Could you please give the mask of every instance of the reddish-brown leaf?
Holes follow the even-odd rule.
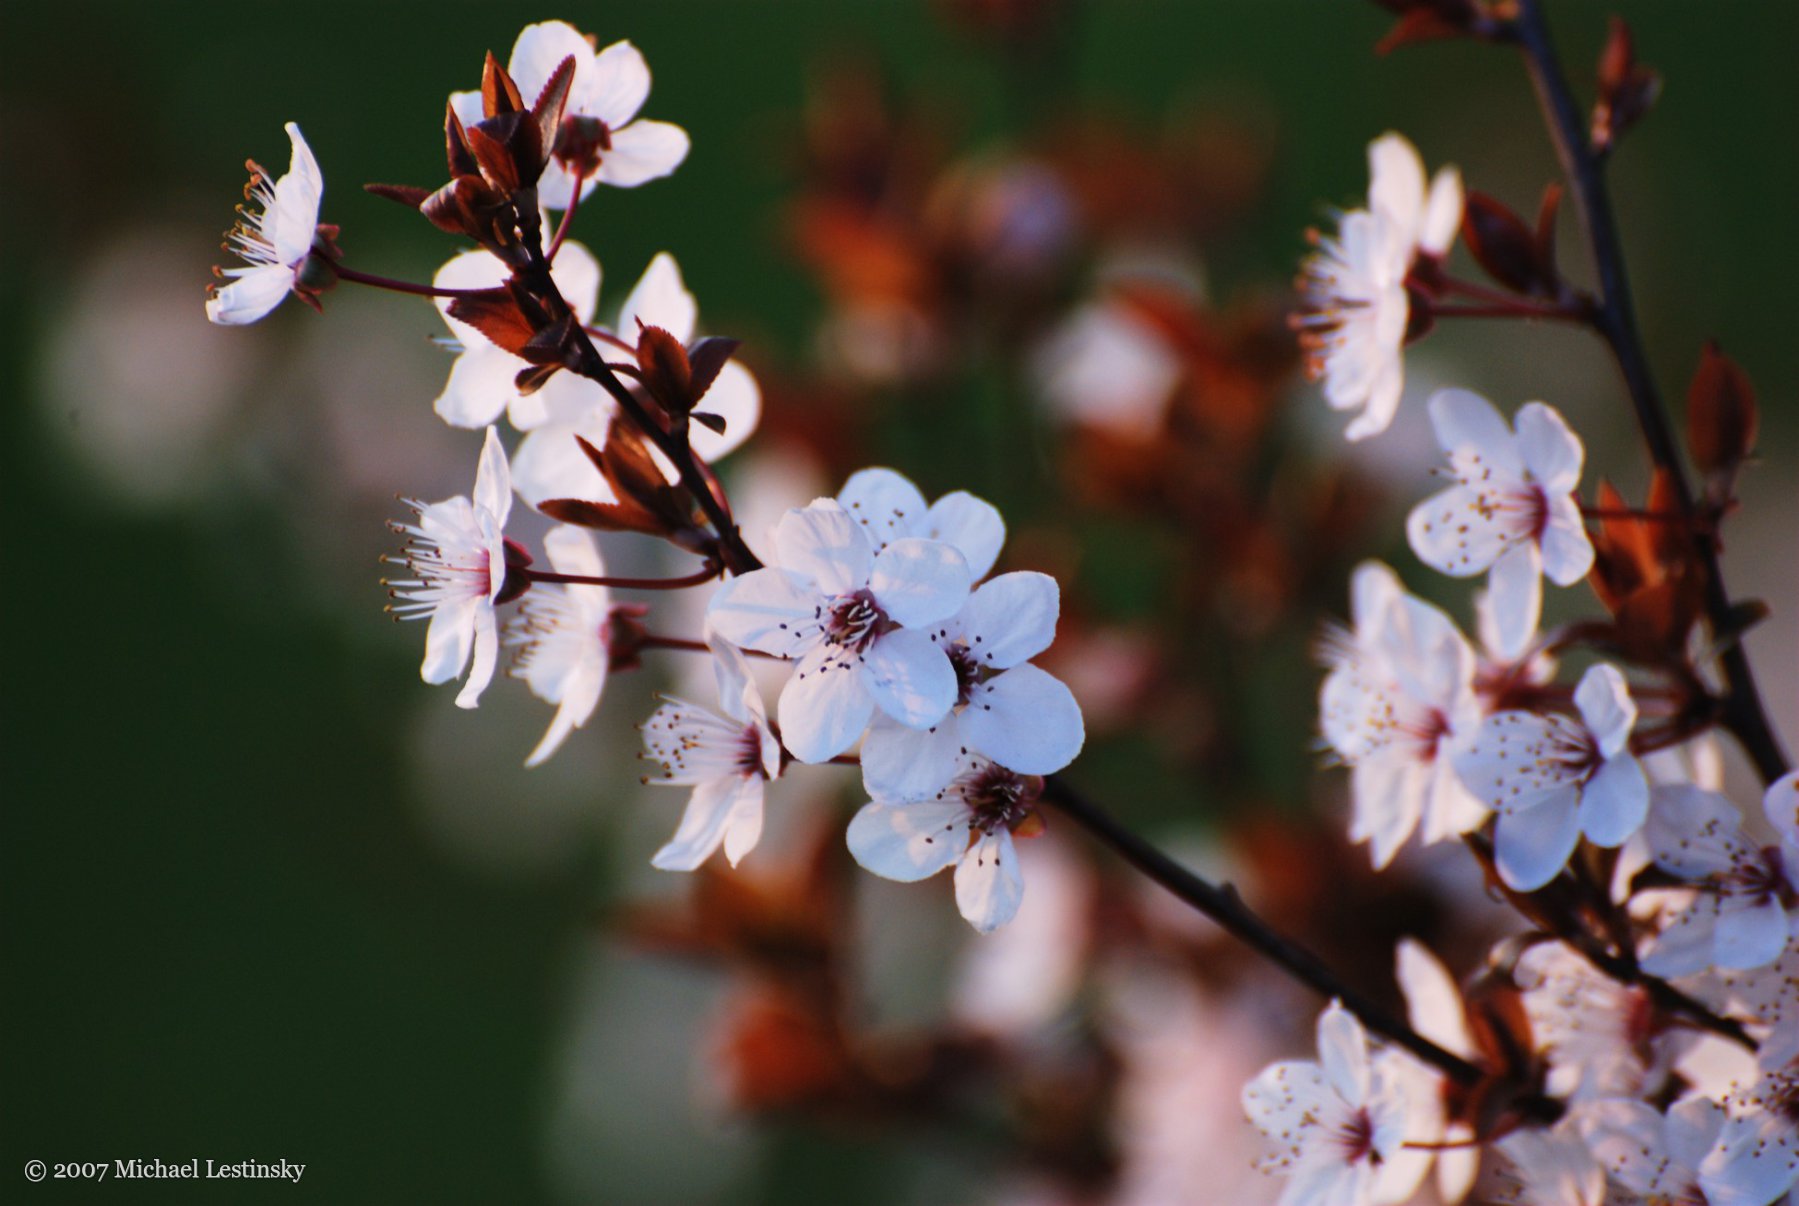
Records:
[[[503,114],[523,111],[526,107],[515,83],[490,51],[485,59],[481,89],[484,115],[489,118]]]
[[[1687,401],[1687,431],[1689,447],[1696,465],[1707,475],[1733,474],[1754,449],[1758,426],[1758,412],[1754,387],[1748,375],[1713,342],[1706,344],[1699,366],[1690,384]]]
[[[453,299],[449,306],[449,315],[474,327],[496,345],[509,352],[520,354],[536,333],[534,327],[509,289],[502,286]]]
[[[1553,292],[1553,275],[1539,259],[1537,238],[1530,228],[1507,206],[1484,193],[1472,190],[1467,194],[1462,233],[1469,251],[1494,280],[1520,293],[1543,294]]]
[[[432,194],[432,190],[413,186],[370,183],[363,186],[366,192],[376,196],[391,200],[414,209],[419,209]]]

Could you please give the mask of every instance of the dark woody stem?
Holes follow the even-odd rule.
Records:
[[[481,297],[491,293],[491,289],[484,290],[443,288],[399,280],[361,272],[333,262],[331,268],[335,276],[342,280],[404,294],[437,298],[460,298]]]
[[[580,203],[582,188],[581,182],[577,181],[572,188],[569,204],[564,210],[546,254],[546,258],[553,262],[564,242],[572,226],[575,215]]]
[[[1643,349],[1636,322],[1620,240],[1600,155],[1594,150],[1556,54],[1540,0],[1517,0],[1517,15],[1509,33],[1520,48],[1544,113],[1563,172],[1567,176],[1597,270],[1599,292],[1589,321],[1611,348],[1626,384],[1653,464],[1668,475],[1679,511],[1691,517],[1696,511],[1692,493]],[[1722,722],[1743,747],[1764,780],[1770,782],[1788,771],[1789,762],[1767,717],[1742,642],[1726,641],[1719,659],[1725,683]],[[1715,634],[1732,631],[1733,605],[1724,584],[1715,541],[1709,534],[1695,529],[1695,552],[1704,568],[1705,609]]]
[[[1042,798],[1155,882],[1211,919],[1295,979],[1324,996],[1336,999],[1370,1029],[1390,1040],[1464,1088],[1472,1088],[1491,1079],[1480,1067],[1436,1044],[1350,986],[1314,955],[1271,927],[1244,904],[1232,885],[1215,885],[1188,870],[1054,774],[1045,778]],[[1516,1101],[1517,1110],[1538,1121],[1550,1122],[1561,1115],[1562,1106],[1548,1097],[1532,1094]]]
[[[719,576],[719,567],[709,564],[691,575],[671,579],[604,576],[589,576],[540,570],[527,567],[509,567],[509,571],[536,583],[591,585],[625,589],[654,590],[675,590],[701,585],[714,580]]]

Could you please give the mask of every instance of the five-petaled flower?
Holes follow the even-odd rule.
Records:
[[[1017,912],[1024,890],[1013,834],[1035,824],[1034,806],[1041,791],[1041,779],[1021,775],[969,751],[962,751],[951,780],[927,800],[899,800],[876,797],[853,817],[846,838],[856,862],[877,875],[909,883],[930,877],[954,863],[955,894],[959,911],[979,932],[987,933],[1009,922]]]
[[[1582,835],[1601,847],[1618,847],[1643,826],[1649,806],[1649,788],[1643,769],[1629,749],[1629,737],[1637,715],[1622,674],[1610,665],[1598,664],[1586,671],[1573,696],[1580,717],[1507,710],[1486,719],[1469,749],[1456,757],[1456,769],[1475,796],[1499,813],[1495,831],[1495,861],[1501,877],[1515,890],[1530,891],[1547,884],[1566,864]]]
[[[291,291],[316,307],[315,292],[332,282],[327,263],[312,277],[313,252],[324,185],[318,164],[295,122],[285,125],[292,147],[289,170],[271,183],[267,172],[253,162],[248,165],[252,173],[245,199],[261,207],[261,213],[239,206],[240,220],[228,236],[227,248],[245,260],[247,266],[216,270],[231,283],[210,288],[205,312],[212,322],[225,325],[250,324],[268,315]]]
[[[540,764],[551,756],[573,730],[582,726],[595,710],[603,692],[611,660],[606,631],[612,609],[609,588],[599,584],[571,583],[539,585],[523,597],[519,613],[507,625],[505,642],[518,650],[513,670],[541,700],[558,706],[550,727],[524,763],[529,768]],[[560,524],[545,535],[542,544],[556,573],[598,578],[604,575],[603,562],[591,537],[584,529]]]
[[[499,652],[495,606],[506,584],[507,568],[504,529],[512,498],[506,453],[493,426],[486,431],[472,498],[460,495],[432,504],[408,500],[418,516],[415,524],[391,523],[393,530],[409,537],[404,555],[386,559],[406,566],[418,576],[414,579],[386,582],[395,601],[389,608],[399,619],[430,619],[420,676],[433,685],[455,679],[474,656],[467,680],[455,700],[459,707],[473,708],[492,677]]]
[[[773,530],[777,563],[722,583],[709,605],[708,622],[716,634],[741,647],[798,660],[795,672],[783,691],[778,706],[783,742],[796,759],[809,763],[824,762],[849,749],[860,738],[877,708],[908,727],[926,728],[941,721],[956,702],[959,684],[949,656],[922,628],[954,615],[968,596],[970,580],[965,556],[948,543],[915,537],[896,538],[877,554],[861,526],[833,499],[817,499],[807,507],[790,509]]]
[[[664,764],[665,774],[645,782],[694,788],[676,835],[653,856],[652,864],[661,869],[689,871],[698,867],[722,844],[733,867],[757,844],[762,829],[765,786],[781,772],[781,748],[767,721],[763,702],[741,651],[717,639],[709,641],[723,715],[690,703],[671,698],[642,726],[648,756]]]
[[[1371,178],[1368,207],[1342,213],[1336,237],[1318,237],[1318,252],[1306,262],[1303,281],[1305,302],[1295,321],[1308,352],[1310,373],[1322,380],[1326,401],[1334,410],[1361,410],[1344,433],[1353,442],[1384,432],[1396,412],[1403,387],[1403,350],[1412,320],[1407,278],[1418,258],[1441,259],[1452,245],[1462,215],[1463,195],[1459,172],[1445,167],[1427,187],[1422,161],[1409,140],[1390,132],[1370,144],[1368,154]]]
[[[567,209],[578,186],[584,199],[598,183],[630,188],[672,173],[686,157],[690,143],[685,130],[671,123],[635,119],[649,93],[652,78],[642,55],[630,41],[618,41],[596,52],[594,42],[564,21],[549,21],[526,26],[516,41],[507,68],[523,97],[535,98],[564,59],[574,59],[574,74],[552,156],[538,182],[539,201],[545,208]],[[480,91],[454,92],[450,104],[464,124],[473,124],[483,117]]]
[[[1407,533],[1414,552],[1429,566],[1451,576],[1464,577],[1490,571],[1489,600],[1502,653],[1515,657],[1522,653],[1536,630],[1541,608],[1541,579],[1545,574],[1558,585],[1567,586],[1585,577],[1595,557],[1574,492],[1580,478],[1584,454],[1581,442],[1555,409],[1534,401],[1520,408],[1514,432],[1490,401],[1468,390],[1442,390],[1432,397],[1429,408],[1439,445],[1448,456],[1455,484],[1418,504],[1407,517]]]

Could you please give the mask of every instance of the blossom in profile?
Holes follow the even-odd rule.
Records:
[[[582,726],[592,715],[602,695],[611,662],[606,631],[611,609],[610,588],[595,584],[539,584],[522,598],[519,614],[506,626],[505,642],[518,650],[513,673],[523,678],[534,695],[558,708],[549,728],[524,765],[537,767],[554,753],[573,730]],[[560,574],[602,577],[605,571],[598,549],[588,531],[569,525],[559,525],[544,536],[543,544],[553,569]]]
[[[913,537],[895,539],[877,554],[862,527],[833,499],[818,499],[807,507],[790,509],[774,528],[775,564],[729,580],[719,587],[707,610],[711,630],[737,646],[797,660],[795,671],[782,693],[778,707],[783,742],[797,760],[822,763],[850,748],[861,736],[877,708],[908,727],[925,728],[942,720],[957,699],[957,677],[947,653],[929,637],[926,627],[955,615],[969,595],[969,575],[964,555],[948,543]]]
[[[1407,1058],[1394,1051],[1370,1056],[1367,1036],[1360,1022],[1334,1000],[1317,1022],[1318,1061],[1284,1061],[1267,1067],[1243,1089],[1242,1106],[1250,1119],[1277,1147],[1262,1166],[1288,1178],[1280,1206],[1383,1206],[1408,1200],[1429,1168],[1430,1153],[1404,1146],[1428,1129],[1429,1106],[1417,1099],[1416,1080],[1399,1062]]]
[[[1445,167],[1427,184],[1422,161],[1414,146],[1400,134],[1389,133],[1371,143],[1368,152],[1371,181],[1367,208],[1343,212],[1336,236],[1318,236],[1318,251],[1305,263],[1303,277],[1304,305],[1294,320],[1308,353],[1310,375],[1322,381],[1326,401],[1333,409],[1360,411],[1344,433],[1353,442],[1381,433],[1391,424],[1403,389],[1403,348],[1412,320],[1407,278],[1418,258],[1439,259],[1448,253],[1462,218],[1463,195],[1459,172]]]
[[[1475,652],[1450,618],[1439,609],[1407,593],[1391,569],[1377,561],[1361,564],[1352,578],[1352,631],[1326,643],[1326,655],[1333,666],[1320,693],[1320,723],[1326,741],[1351,769],[1352,841],[1368,841],[1374,866],[1384,868],[1420,824],[1426,844],[1469,832],[1484,821],[1488,809],[1467,790],[1454,768],[1454,758],[1468,748],[1480,726],[1482,713],[1474,691]]]
[[[408,537],[404,554],[386,560],[407,566],[417,577],[386,583],[394,600],[389,609],[398,619],[429,619],[421,677],[433,685],[453,680],[469,666],[468,678],[456,699],[458,707],[473,708],[495,672],[499,641],[495,608],[506,582],[506,553],[503,532],[512,500],[506,453],[493,426],[486,430],[472,498],[459,495],[437,503],[408,502],[417,514],[415,524],[390,523],[393,530]]]
[[[1447,455],[1454,484],[1418,504],[1407,517],[1407,533],[1412,549],[1428,566],[1456,578],[1490,572],[1488,597],[1502,653],[1520,656],[1536,630],[1541,608],[1541,580],[1544,575],[1563,587],[1583,579],[1595,557],[1574,492],[1580,478],[1584,456],[1582,444],[1555,409],[1536,401],[1519,409],[1515,431],[1488,400],[1468,390],[1442,390],[1432,397],[1429,408],[1438,444]]]
[[[1013,834],[1035,824],[1033,809],[1041,789],[1041,780],[1022,775],[978,755],[964,753],[951,780],[928,800],[873,799],[853,817],[846,839],[857,862],[876,875],[902,882],[918,882],[955,863],[955,895],[961,915],[980,932],[987,933],[1012,920],[1022,902],[1024,886]]]
[[[210,287],[205,310],[210,321],[228,326],[255,323],[273,310],[292,291],[316,306],[313,294],[330,280],[308,281],[304,275],[318,230],[323,183],[319,165],[295,122],[284,126],[292,146],[289,170],[272,183],[266,170],[252,162],[248,165],[252,174],[245,198],[261,212],[240,205],[240,220],[228,235],[227,247],[245,261],[245,266],[216,270],[231,283]]]
[[[676,835],[652,857],[652,865],[665,870],[692,871],[722,845],[733,867],[757,844],[762,830],[765,786],[781,772],[781,748],[767,721],[766,711],[743,654],[723,641],[710,641],[722,713],[677,699],[669,699],[642,726],[647,756],[664,764],[664,775],[645,780],[652,784],[694,787]]]
[[[1549,882],[1566,864],[1582,836],[1602,847],[1618,847],[1643,827],[1649,809],[1649,786],[1643,769],[1628,747],[1637,712],[1621,672],[1601,663],[1587,670],[1573,694],[1579,717],[1521,711],[1504,711],[1485,720],[1471,747],[1456,758],[1455,767],[1476,798],[1498,812],[1494,840],[1497,871],[1514,890],[1531,891]]]
[[[569,371],[554,374],[535,392],[522,393],[515,382],[520,373],[532,367],[527,361],[492,342],[476,328],[451,315],[452,297],[439,297],[434,300],[451,334],[441,342],[456,353],[447,382],[432,406],[438,415],[455,427],[484,428],[506,412],[514,429],[527,430],[547,422],[552,409],[605,408],[610,403],[599,384]],[[558,250],[550,275],[583,326],[592,322],[601,281],[601,266],[585,246],[569,240]],[[433,287],[446,290],[480,290],[504,285],[512,270],[496,256],[482,248],[459,253],[440,268],[433,278]]]
[[[636,118],[650,92],[651,76],[641,52],[629,41],[619,41],[596,51],[594,42],[564,21],[548,21],[527,26],[516,40],[507,69],[527,103],[539,94],[563,59],[574,58],[574,73],[553,154],[538,183],[539,201],[546,209],[567,209],[578,187],[584,199],[598,183],[629,188],[672,173],[686,157],[691,142],[683,129],[670,123]],[[480,91],[452,93],[450,105],[465,124],[479,123],[483,115]]]

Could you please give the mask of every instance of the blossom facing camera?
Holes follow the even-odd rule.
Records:
[[[504,531],[512,500],[506,453],[493,426],[486,430],[472,498],[459,495],[432,505],[408,500],[417,515],[415,524],[389,523],[393,530],[408,537],[405,553],[385,559],[408,567],[417,578],[385,582],[394,601],[388,608],[399,620],[429,619],[421,678],[433,685],[453,680],[469,666],[468,676],[456,699],[457,706],[472,709],[495,673],[499,641],[495,607],[507,582]]]
[[[1490,572],[1488,599],[1501,652],[1519,657],[1535,633],[1541,610],[1541,579],[1545,575],[1562,587],[1586,577],[1595,556],[1574,494],[1585,458],[1582,443],[1555,409],[1536,401],[1520,408],[1515,431],[1488,400],[1468,390],[1442,390],[1431,399],[1429,410],[1439,445],[1448,456],[1453,485],[1418,504],[1407,517],[1407,535],[1415,554],[1429,566],[1455,578]]]
[[[652,865],[664,870],[694,871],[722,845],[733,867],[757,844],[762,830],[765,786],[781,773],[781,748],[767,721],[765,708],[743,653],[716,638],[710,642],[722,714],[679,700],[669,700],[642,726],[648,756],[664,764],[664,775],[646,783],[694,787],[676,835],[652,857]]]
[[[1407,278],[1419,259],[1440,260],[1452,245],[1464,209],[1460,174],[1453,168],[1443,168],[1427,186],[1422,160],[1413,145],[1401,135],[1389,133],[1369,144],[1370,183],[1368,207],[1342,213],[1336,237],[1316,236],[1318,251],[1303,265],[1303,305],[1293,320],[1308,355],[1308,372],[1322,382],[1326,401],[1333,409],[1360,411],[1344,433],[1350,441],[1360,441],[1386,430],[1397,411],[1403,387],[1403,348],[1413,323]]]
[[[683,162],[691,145],[687,133],[675,124],[636,118],[650,92],[651,76],[643,56],[630,41],[619,41],[596,51],[594,43],[565,21],[548,21],[527,26],[516,40],[507,69],[523,96],[537,96],[564,59],[574,59],[573,79],[551,155],[538,182],[539,201],[546,209],[568,209],[577,191],[584,200],[599,182],[627,189],[670,174]],[[469,125],[482,119],[480,91],[454,92],[449,101],[458,118]]]
[[[229,233],[226,247],[245,261],[245,266],[214,270],[230,283],[210,286],[206,309],[208,320],[221,325],[252,324],[269,314],[292,291],[317,309],[316,294],[334,282],[328,260],[312,256],[316,239],[335,232],[320,230],[318,222],[323,188],[322,174],[314,156],[295,122],[284,126],[292,146],[289,170],[272,183],[265,170],[252,161],[247,165],[252,174],[245,200],[261,208],[259,213],[240,205],[240,220]]]

